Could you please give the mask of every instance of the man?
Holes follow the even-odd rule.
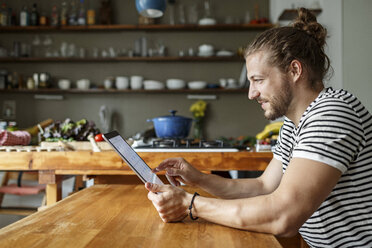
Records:
[[[299,231],[307,243],[313,247],[372,247],[372,117],[356,97],[346,91],[324,88],[323,81],[329,68],[329,60],[324,51],[326,31],[308,10],[301,9],[297,20],[292,27],[275,28],[262,33],[250,46],[246,52],[246,65],[250,82],[249,99],[257,101],[261,106],[267,119],[273,120],[281,116],[286,116],[279,138],[274,157],[261,177],[254,179],[242,179],[234,180],[201,173],[180,157],[164,160],[153,172],[165,170],[173,183],[177,184],[182,183],[198,187],[223,199],[209,198],[189,194],[177,187],[167,185],[163,186],[147,183],[146,188],[150,191],[148,195],[164,222],[179,221],[189,214],[192,219],[199,217],[212,222],[236,228],[282,236],[293,236]],[[191,211],[187,210],[191,203]]]

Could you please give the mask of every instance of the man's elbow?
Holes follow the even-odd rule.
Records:
[[[287,217],[283,216],[279,218],[273,223],[273,227],[272,234],[279,237],[291,237],[295,236],[298,232],[299,228],[290,217]]]

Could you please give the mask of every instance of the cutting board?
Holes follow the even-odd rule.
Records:
[[[73,141],[69,142],[65,142],[67,145],[75,149],[73,150],[92,150],[92,146],[90,142],[88,141]],[[41,142],[40,145],[43,148],[55,148],[63,146],[58,142]],[[98,147],[102,150],[112,150],[112,148],[108,143],[103,141],[104,142],[97,142]]]

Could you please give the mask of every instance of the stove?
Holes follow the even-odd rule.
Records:
[[[134,146],[133,149],[137,152],[238,152],[240,149],[230,146],[232,145],[227,144],[221,140],[213,140],[209,141],[203,140],[197,141],[193,139],[156,139],[158,140],[153,140],[150,144],[138,146]]]

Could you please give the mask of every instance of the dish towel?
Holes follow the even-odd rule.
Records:
[[[9,131],[4,130],[0,131],[0,146],[22,145],[27,145],[30,143],[31,139],[31,134],[26,131]]]

